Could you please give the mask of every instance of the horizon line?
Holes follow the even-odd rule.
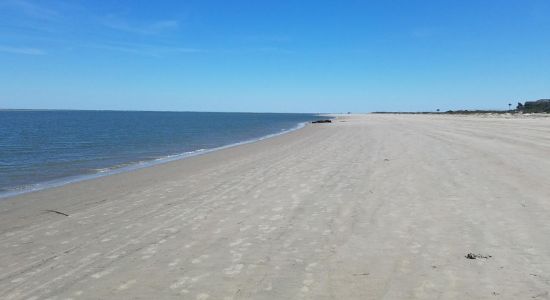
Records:
[[[265,111],[261,112],[241,111],[214,111],[174,110],[139,110],[107,109],[83,109],[61,108],[0,108],[0,112],[5,111],[85,111],[108,112],[167,112],[190,113],[240,113],[263,114],[335,114],[335,112],[273,112]]]

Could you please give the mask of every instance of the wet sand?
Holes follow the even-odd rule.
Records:
[[[82,182],[0,201],[0,299],[271,299],[549,299],[550,284],[550,118],[421,115],[340,116],[333,124],[318,124],[278,137],[144,169]],[[478,254],[487,258],[467,259],[467,253]]]

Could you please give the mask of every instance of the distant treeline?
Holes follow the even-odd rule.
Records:
[[[526,101],[524,104],[520,103],[517,104],[516,109],[506,110],[456,110],[440,111],[438,110],[434,112],[433,111],[429,112],[372,112],[378,114],[496,114],[519,113],[550,113],[550,99],[542,99],[535,101]]]
[[[526,113],[550,113],[550,99],[540,99],[542,100],[532,101],[528,101],[524,104],[519,103],[515,110],[520,111]]]

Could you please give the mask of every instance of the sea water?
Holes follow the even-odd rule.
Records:
[[[27,110],[0,110],[0,197],[41,189],[93,177],[101,176],[182,158],[264,138],[298,128],[300,124],[321,118],[312,114],[180,112],[91,111],[49,111]]]

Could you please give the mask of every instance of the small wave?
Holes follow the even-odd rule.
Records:
[[[263,140],[291,132],[303,128],[307,122],[301,122],[294,127],[287,129],[282,129],[278,132],[270,134],[257,138],[238,142],[218,147],[206,149],[201,149],[155,158],[150,160],[127,163],[104,168],[90,169],[91,174],[84,174],[48,181],[0,190],[0,198],[5,198],[38,191],[50,188],[58,187],[69,184],[82,181],[131,171],[153,166],[191,157],[205,154],[220,150],[226,149]]]

